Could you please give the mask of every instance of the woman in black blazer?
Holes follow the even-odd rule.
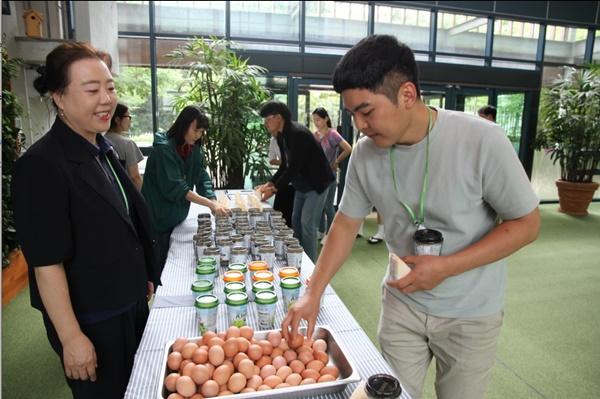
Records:
[[[41,94],[49,92],[58,114],[50,131],[32,146],[16,163],[12,187],[13,204],[18,238],[29,267],[31,304],[41,311],[51,345],[61,358],[69,385],[75,398],[122,398],[128,383],[135,353],[143,332],[148,315],[147,299],[157,283],[154,246],[145,203],[120,164],[108,142],[100,133],[108,130],[117,101],[112,76],[97,50],[84,43],[65,43],[57,47],[47,56],[46,65],[34,85]]]

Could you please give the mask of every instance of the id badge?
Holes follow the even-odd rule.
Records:
[[[441,232],[437,230],[425,228],[422,224],[413,235],[414,252],[416,256],[428,255],[440,256],[443,243],[443,236]]]

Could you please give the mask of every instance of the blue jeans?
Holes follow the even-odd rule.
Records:
[[[304,250],[312,261],[315,262],[317,258],[317,232],[327,194],[327,189],[320,194],[315,191],[302,192],[298,191],[295,192],[292,219],[292,227],[294,231],[294,235],[299,241]]]
[[[327,234],[331,226],[334,216],[335,216],[334,199],[337,187],[337,183],[335,180],[326,190],[327,194],[324,206],[324,210],[321,217],[319,231],[322,233]]]

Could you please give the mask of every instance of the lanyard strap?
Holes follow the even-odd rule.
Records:
[[[129,213],[129,206],[126,194],[120,181],[108,157],[104,156],[116,180],[119,187],[126,207],[127,213],[128,215]]]
[[[432,127],[432,111],[428,106],[428,124],[426,142],[426,150],[425,169],[422,188],[419,201],[419,217],[417,218],[410,206],[398,198],[400,202],[410,217],[412,221],[416,226],[423,225],[425,217],[425,199],[428,189],[429,143],[429,138]],[[389,151],[391,170],[395,191],[399,196],[395,172],[395,161],[393,149],[393,145]]]

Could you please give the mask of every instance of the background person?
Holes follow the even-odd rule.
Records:
[[[295,193],[292,185],[289,182],[287,185],[282,187],[277,191],[273,204],[273,209],[280,211],[288,227],[292,228],[292,218],[294,197]],[[286,162],[285,157],[285,152],[281,150],[282,144],[282,137],[270,137],[269,156],[269,164],[278,166]]]
[[[321,148],[307,128],[297,123],[291,121],[291,113],[288,107],[280,102],[272,101],[265,104],[260,110],[260,114],[263,118],[266,129],[275,138],[281,137],[282,143],[280,148],[285,157],[278,170],[268,183],[256,188],[262,193],[262,199],[266,200],[291,182],[295,190],[292,223],[294,234],[309,257],[314,261],[317,257],[317,232],[326,197],[326,189],[335,178]]]
[[[41,311],[50,344],[63,363],[66,379],[74,398],[122,398],[129,380],[135,354],[143,333],[148,314],[147,300],[158,283],[151,230],[146,205],[119,162],[110,145],[100,133],[108,130],[117,101],[112,75],[97,50],[85,43],[68,42],[60,45],[48,54],[43,72],[34,82],[34,87],[43,95],[48,92],[58,113],[52,128],[16,162],[12,185],[13,206],[18,238],[29,268],[31,305]]]
[[[485,105],[487,106],[481,107],[478,111],[478,115],[483,118],[495,123],[496,122],[497,108],[491,105]]]
[[[152,223],[158,237],[157,241],[159,248],[158,260],[161,272],[167,257],[170,244],[170,237],[174,228],[186,219],[191,202],[208,207],[214,215],[228,215],[228,210],[217,203],[210,177],[206,171],[203,152],[201,148],[201,139],[209,125],[208,118],[200,107],[191,105],[183,109],[165,135],[159,132],[154,134],[153,150],[148,157],[142,189],[142,193],[149,207]]]
[[[316,139],[320,144],[325,154],[334,175],[335,176],[339,169],[339,164],[350,155],[352,148],[348,142],[333,128],[328,112],[324,108],[320,107],[314,110],[312,114],[313,121],[317,129],[314,134]],[[322,243],[326,240],[326,236],[335,215],[334,198],[337,187],[337,182],[334,178],[334,180],[327,189],[324,211],[321,217],[320,226],[320,231],[324,234]]]
[[[144,159],[143,155],[136,143],[132,140],[126,137],[126,133],[129,131],[131,123],[131,116],[128,107],[123,104],[118,103],[116,107],[115,112],[112,118],[109,130],[105,136],[111,143],[118,156],[121,163],[126,170],[130,178],[139,191],[142,187],[142,178],[139,171],[138,163]]]
[[[537,238],[540,224],[538,200],[510,142],[500,127],[464,113],[428,107],[420,98],[417,66],[412,50],[392,36],[375,34],[362,40],[346,53],[336,67],[333,80],[335,90],[342,95],[345,108],[352,114],[356,125],[366,136],[354,146],[348,170],[345,189],[339,209],[305,295],[290,309],[281,327],[286,338],[296,334],[301,318],[308,321],[308,336],[312,335],[319,309],[319,299],[327,285],[349,254],[361,221],[374,205],[385,221],[386,242],[390,252],[402,257],[412,267],[404,277],[393,279],[389,269],[382,286],[382,310],[378,334],[383,355],[414,399],[419,398],[427,369],[432,358],[436,358],[436,392],[438,398],[483,398],[493,364],[502,321],[506,279],[506,257]],[[425,232],[420,227],[426,227],[432,237],[443,236],[443,242],[439,256],[415,253],[415,240]]]

